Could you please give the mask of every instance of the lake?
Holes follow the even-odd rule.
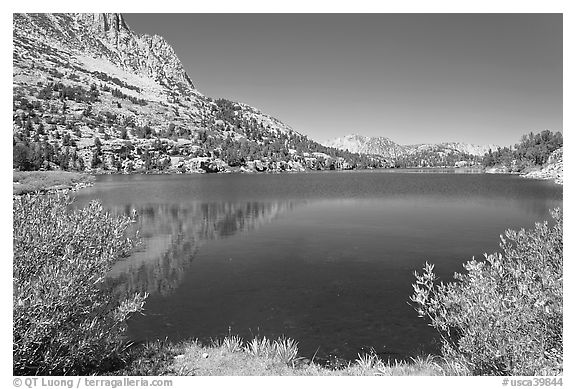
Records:
[[[144,314],[130,319],[128,336],[135,341],[159,339],[220,338],[230,333],[244,337],[285,335],[298,341],[301,355],[310,357],[355,359],[358,352],[372,348],[382,357],[398,358],[439,351],[437,334],[408,304],[415,272],[427,261],[433,263],[442,281],[449,281],[455,271],[461,271],[463,262],[498,250],[499,236],[508,228],[532,227],[535,221],[551,220],[548,210],[562,205],[562,186],[508,175],[458,174],[441,173],[431,174],[382,170],[376,171],[331,172],[285,174],[171,175],[107,175],[98,177],[95,186],[77,192],[76,205],[81,206],[94,199],[99,199],[105,208],[115,213],[130,214],[134,208],[139,216],[134,228],[140,232],[142,246],[130,257],[115,264],[109,276],[111,288],[121,295],[137,292],[150,292]]]

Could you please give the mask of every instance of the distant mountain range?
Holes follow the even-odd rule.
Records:
[[[322,142],[321,143],[326,146],[348,151],[354,153],[377,155],[389,158],[394,158],[426,152],[450,154],[462,154],[476,156],[482,156],[491,149],[495,150],[499,147],[493,144],[491,145],[478,145],[456,142],[446,142],[435,144],[400,145],[385,137],[369,137],[355,134],[351,134]]]

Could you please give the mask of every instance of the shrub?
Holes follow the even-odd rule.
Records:
[[[126,320],[129,315],[142,309],[146,296],[136,295],[125,301],[117,301],[103,285],[104,278],[113,262],[130,251],[135,241],[127,237],[126,231],[132,220],[127,217],[114,217],[104,212],[99,202],[93,202],[83,209],[71,210],[69,196],[55,195],[31,196],[27,195],[14,199],[13,206],[14,257],[13,268],[13,358],[13,373],[19,375],[55,375],[96,373],[105,371],[120,361],[124,345],[122,339]]]
[[[534,229],[516,231],[508,230],[501,239],[502,253],[486,255],[484,261],[469,260],[464,266],[466,274],[455,273],[456,282],[435,284],[436,277],[433,271],[434,266],[427,263],[422,274],[415,273],[414,293],[411,297],[420,316],[428,318],[441,335],[445,358],[468,365],[474,374],[507,375],[545,375],[562,373],[563,366],[563,323],[562,296],[563,274],[563,224],[561,211],[557,209],[551,212],[556,223],[550,228],[547,222],[537,223]]]
[[[179,372],[175,370],[174,361],[175,357],[186,353],[187,342],[178,342],[176,343],[170,342],[166,339],[159,339],[139,344],[132,344],[127,351],[125,359],[126,361],[124,365],[121,369],[110,372],[110,374],[122,376],[149,376],[172,375],[178,375]]]

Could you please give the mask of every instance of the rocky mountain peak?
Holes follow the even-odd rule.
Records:
[[[163,84],[168,81],[170,87],[186,87],[195,88],[192,82],[172,47],[163,37],[156,35],[143,35],[138,38],[142,44],[140,47],[144,52],[144,57],[146,59],[145,67],[149,76],[158,80]]]
[[[90,28],[93,32],[107,34],[117,35],[121,33],[125,33],[132,34],[132,33],[122,14],[114,13],[96,13],[92,14],[76,14],[76,19],[81,21]]]
[[[32,38],[48,47],[60,47],[64,49],[72,50],[79,55],[88,55],[94,58],[105,58],[113,64],[125,70],[142,76],[149,77],[161,85],[175,92],[186,94],[195,88],[178,57],[168,42],[163,38],[159,36],[140,35],[133,32],[122,14],[114,13],[106,13],[80,14],[14,14],[14,32],[17,45]]]
[[[323,142],[322,144],[326,146],[349,151],[355,153],[381,155],[381,156],[392,157],[397,155],[401,151],[402,147],[385,137],[369,137],[357,134],[351,134]]]

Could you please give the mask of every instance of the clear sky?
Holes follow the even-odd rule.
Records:
[[[545,129],[562,131],[562,14],[125,14],[126,20],[134,32],[161,35],[172,45],[198,90],[207,96],[222,97],[252,105],[281,120],[317,141],[353,133],[370,136],[385,136],[400,144],[458,141],[471,143],[509,145],[516,143],[522,134]]]

